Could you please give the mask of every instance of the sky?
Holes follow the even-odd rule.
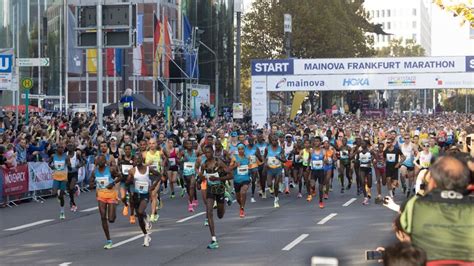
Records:
[[[469,24],[467,23],[460,27],[461,19],[453,17],[453,15],[445,11],[441,10],[438,6],[433,4],[432,11],[432,56],[451,56],[474,55],[474,39],[470,39],[469,32]],[[253,0],[244,0],[244,11],[249,9]]]

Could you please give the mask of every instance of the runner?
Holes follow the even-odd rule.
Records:
[[[102,154],[97,157],[95,164],[96,166],[91,176],[90,181],[90,187],[94,187],[95,184],[99,210],[103,230],[107,240],[104,249],[111,249],[113,246],[110,236],[108,223],[114,223],[116,218],[117,191],[113,187],[121,181],[121,174],[113,167],[107,166],[106,155]]]
[[[298,185],[298,191],[297,198],[302,198],[302,189],[303,183],[302,179],[304,170],[302,157],[300,154],[302,150],[302,141],[298,140],[292,152],[293,164],[292,175],[293,179]]]
[[[162,182],[160,173],[148,166],[144,166],[144,161],[141,155],[138,155],[135,159],[135,167],[131,168],[128,172],[128,176],[127,181],[128,185],[133,183],[133,203],[137,213],[139,225],[144,235],[144,241],[143,246],[148,247],[151,241],[150,232],[152,224],[147,217],[146,210],[150,195],[150,191],[152,191]],[[154,180],[151,179],[150,173],[157,178]]]
[[[363,189],[363,193],[364,197],[363,205],[368,205],[371,197],[372,177],[371,173],[372,171],[372,162],[375,157],[368,147],[369,143],[363,140],[361,148],[362,150],[356,155],[356,159],[360,162],[360,170],[361,185]]]
[[[264,158],[266,158],[267,178],[268,185],[270,189],[270,193],[274,193],[274,208],[279,208],[279,199],[278,195],[279,191],[279,185],[281,181],[282,177],[282,162],[286,161],[284,157],[284,150],[279,146],[278,142],[278,138],[274,135],[270,135],[269,138],[270,145],[266,149]]]
[[[235,189],[237,202],[239,203],[240,209],[239,214],[240,218],[245,218],[245,212],[246,196],[249,185],[251,180],[249,172],[249,168],[250,162],[249,157],[245,153],[245,144],[238,144],[238,154],[233,156],[230,166],[230,170],[233,170],[234,186]]]
[[[389,192],[390,197],[394,198],[395,189],[398,185],[398,170],[401,164],[405,159],[405,157],[399,148],[396,148],[393,139],[387,139],[386,143],[386,147],[384,151],[384,156],[386,160],[386,168],[387,188]]]
[[[163,154],[161,150],[158,150],[158,144],[156,138],[153,138],[148,141],[148,145],[149,149],[146,153],[145,160],[145,165],[150,167],[157,172],[161,172],[163,168]],[[151,204],[152,210],[151,208],[150,222],[157,222],[159,218],[159,214],[157,212],[158,204],[158,200],[160,187],[158,186],[151,191]],[[166,184],[166,181],[162,182]],[[156,176],[152,178],[157,178]]]
[[[300,155],[302,159],[303,172],[304,182],[306,186],[307,192],[307,201],[310,202],[312,201],[312,193],[311,191],[312,183],[310,179],[311,177],[311,152],[312,154],[311,147],[311,143],[309,139],[304,139],[304,148],[300,151]]]
[[[258,130],[257,133],[257,141],[256,146],[259,152],[256,153],[258,160],[259,167],[258,168],[258,172],[260,184],[260,189],[259,193],[262,198],[262,199],[266,199],[266,168],[264,163],[265,161],[265,153],[267,146],[268,148],[268,143],[265,142],[265,138],[262,130]]]
[[[351,156],[353,167],[356,176],[357,194],[358,197],[361,193],[362,195],[362,190],[360,174],[360,165],[359,161],[355,159],[357,154],[361,151],[361,148],[362,140],[359,135],[356,135],[355,140],[355,142],[351,152]]]
[[[314,180],[315,184],[318,183],[319,187],[319,206],[321,209],[324,208],[323,195],[323,190],[325,178],[325,174],[324,169],[326,153],[321,147],[321,137],[316,136],[313,141],[313,148],[310,159],[311,161],[311,179]],[[309,184],[307,184],[308,190],[309,192]]]
[[[294,158],[293,159],[294,154],[293,152],[295,144],[293,140],[293,136],[290,134],[286,134],[285,137],[285,141],[282,142],[282,146],[284,146],[284,150],[286,161],[284,165],[284,181],[283,179],[284,187],[284,191],[285,195],[290,193],[289,188],[290,180],[289,180],[292,175],[292,171]]]
[[[184,144],[184,150],[182,150],[179,157],[183,162],[183,174],[186,186],[186,190],[188,195],[188,212],[194,212],[194,208],[198,206],[198,202],[196,198],[196,177],[195,179],[196,171],[196,163],[198,156],[197,152],[193,149],[192,145],[192,141],[188,140],[185,140],[183,146]]]
[[[59,216],[61,220],[65,220],[64,203],[64,198],[65,192],[67,188],[68,174],[67,166],[66,164],[67,156],[64,152],[64,144],[61,142],[57,143],[56,151],[51,158],[50,165],[53,171],[52,175],[53,179],[53,183],[52,192],[53,195],[57,195],[60,205],[60,214]]]
[[[400,168],[400,177],[402,184],[404,194],[406,193],[407,199],[409,197],[414,185],[414,181],[415,167],[414,160],[415,156],[416,148],[410,140],[410,135],[405,133],[404,139],[404,143],[400,145],[402,152],[406,159],[402,164]],[[406,179],[408,179],[408,189],[406,183]]]
[[[77,184],[78,180],[78,170],[86,164],[83,158],[81,153],[77,151],[74,143],[70,141],[67,145],[68,153],[66,162],[68,171],[67,176],[68,181],[67,186],[70,199],[70,207],[72,212],[77,212],[77,206],[75,202],[75,197],[79,196],[80,192],[80,188]]]
[[[174,188],[176,184],[177,180],[178,172],[179,168],[178,167],[178,160],[179,150],[175,147],[175,143],[174,139],[168,139],[167,143],[166,141],[166,146],[163,152],[167,159],[166,161],[167,167],[167,174],[168,180],[170,187],[171,193],[170,197],[171,199],[175,198],[175,193]],[[186,193],[183,189],[182,191],[182,197]]]
[[[225,164],[214,156],[214,152],[212,146],[206,146],[204,149],[206,159],[202,166],[200,174],[201,180],[206,179],[208,187],[207,191],[206,210],[211,236],[211,243],[206,247],[209,249],[217,249],[219,246],[215,232],[215,226],[213,216],[213,208],[214,202],[217,202],[217,214],[219,219],[223,218],[225,213],[224,196],[225,190],[224,181],[232,179],[232,174],[228,172]]]
[[[382,186],[386,186],[387,184],[386,173],[385,174],[386,165],[384,153],[384,143],[380,142],[379,142],[377,146],[377,150],[375,151],[374,156],[375,162],[374,160],[375,169],[374,167],[376,177],[377,187],[376,185],[377,191],[377,196],[375,200],[376,204],[382,203]]]
[[[250,173],[252,187],[251,188],[251,202],[254,203],[256,202],[254,196],[256,188],[256,182],[259,177],[258,164],[257,156],[258,150],[255,144],[255,140],[253,136],[252,135],[248,137],[248,144],[245,148],[245,156],[249,158],[249,175]]]
[[[334,163],[337,159],[333,146],[330,146],[328,137],[324,137],[323,140],[323,148],[325,152],[325,159],[324,157],[325,164],[324,166],[325,178],[324,182],[325,186],[325,190],[323,195],[324,199],[328,199],[329,192],[332,191],[333,173],[334,167]],[[328,131],[330,135],[331,130],[328,130]]]
[[[344,185],[344,181],[346,177],[347,179],[348,183],[347,186],[348,191],[351,187],[352,181],[352,173],[351,168],[350,153],[351,149],[350,148],[347,144],[347,138],[343,138],[342,140],[342,144],[339,149],[339,163],[338,174],[341,185],[341,193],[344,193],[345,190]]]
[[[124,207],[122,212],[123,216],[128,216],[130,208],[130,216],[129,220],[130,224],[135,224],[136,220],[134,213],[135,209],[133,199],[133,193],[134,189],[133,184],[125,182],[128,180],[129,170],[132,169],[135,161],[135,156],[132,154],[133,150],[133,146],[130,144],[125,144],[123,147],[124,154],[120,158],[119,163],[123,179],[120,183],[120,196],[123,203]],[[127,199],[127,191],[128,193],[128,202]],[[138,154],[140,157],[141,155],[139,152]]]

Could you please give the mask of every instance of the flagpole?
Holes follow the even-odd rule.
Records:
[[[108,105],[109,101],[109,80],[108,69],[108,65],[107,50],[109,49],[106,49],[106,61],[107,61],[105,65],[106,71],[105,69],[106,75],[106,80],[105,78],[106,84],[106,102]]]
[[[63,0],[64,10],[64,19],[65,27],[64,25],[65,47],[65,61],[64,59],[65,65],[65,82],[64,86],[65,90],[65,110],[67,115],[68,113],[68,100],[69,102],[68,95],[68,84],[69,78],[68,80],[69,70],[69,65],[68,67],[69,62],[68,60],[69,54],[69,50],[68,52],[69,46],[68,30],[69,24],[68,7],[67,0]]]
[[[116,75],[117,69],[116,69],[115,70],[114,73],[113,87],[114,93],[113,95],[114,99],[114,103],[118,102],[117,101],[117,84]],[[117,62],[115,62],[115,69],[116,67],[117,66]],[[116,61],[116,56],[115,59]],[[117,52],[116,50],[115,52]]]
[[[156,83],[154,75],[155,70],[155,66],[154,62],[155,58],[155,22],[154,24],[156,17],[155,11],[153,11],[153,35],[152,40],[153,38],[152,45],[152,80],[153,100],[153,104],[156,104]]]

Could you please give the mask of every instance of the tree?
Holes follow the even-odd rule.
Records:
[[[374,26],[367,21],[368,17],[362,6],[363,0],[348,1],[344,0],[334,0],[330,1],[324,0],[255,0],[250,11],[244,17],[242,40],[242,93],[250,95],[250,59],[273,59],[286,57],[284,50],[283,14],[288,13],[292,15],[292,21],[293,25],[291,55],[296,58],[330,58],[353,57],[368,57],[374,55],[373,44],[373,38],[367,37],[364,32],[374,32]],[[333,93],[329,92],[322,99],[329,101]],[[310,99],[317,98],[310,95]],[[311,104],[315,107],[315,100]]]
[[[460,16],[462,19],[462,23],[460,24],[464,24],[466,21],[470,23],[470,27],[474,27],[474,15],[473,0],[433,0],[433,2],[439,6],[442,9],[448,12],[453,14],[454,18]]]
[[[377,56],[382,57],[409,57],[424,56],[425,52],[424,48],[420,45],[416,43],[416,40],[410,39],[405,40],[402,38],[398,39],[393,39],[390,41],[388,46],[377,50]],[[418,99],[417,94],[418,90],[400,90],[399,96],[400,108],[402,110],[406,110],[410,109],[410,102],[412,102],[412,107],[416,107],[417,101]]]

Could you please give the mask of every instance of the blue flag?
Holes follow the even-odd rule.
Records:
[[[199,78],[199,67],[197,59],[197,55],[194,49],[186,49],[185,54],[186,69],[185,70],[188,76],[192,78]],[[183,40],[186,46],[191,47],[192,41],[192,27],[187,16],[183,15]]]

